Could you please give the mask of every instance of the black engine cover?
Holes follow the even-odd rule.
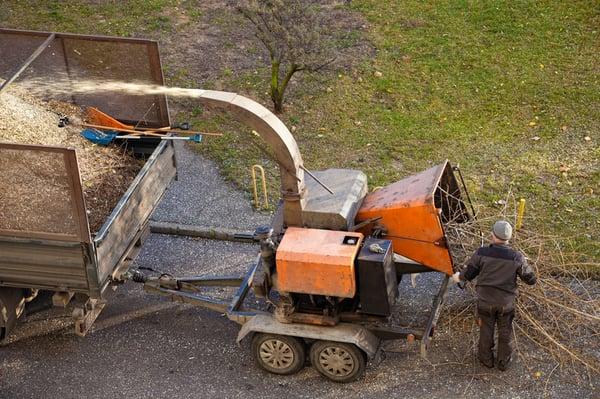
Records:
[[[356,266],[359,291],[360,307],[362,313],[384,316],[389,316],[391,313],[391,308],[398,296],[398,285],[396,273],[393,261],[393,246],[390,240],[377,239],[369,237],[365,239],[363,246],[356,259]]]

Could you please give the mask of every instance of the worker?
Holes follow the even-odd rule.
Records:
[[[493,225],[490,245],[480,247],[473,255],[464,269],[460,272],[456,272],[452,277],[455,283],[462,281],[471,281],[477,277],[476,289],[478,298],[477,307],[480,329],[478,356],[481,363],[489,368],[494,368],[494,331],[497,324],[498,330],[497,367],[502,371],[506,370],[510,364],[512,351],[511,343],[512,333],[512,323],[514,316],[514,304],[517,288],[517,275],[527,284],[532,286],[536,281],[536,277],[523,254],[511,248],[508,244],[512,234],[512,226],[508,222],[500,220]]]

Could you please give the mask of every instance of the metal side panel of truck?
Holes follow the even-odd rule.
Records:
[[[0,230],[0,286],[39,289],[60,292],[82,293],[92,298],[100,298],[115,273],[126,269],[137,253],[141,239],[147,230],[149,217],[163,195],[176,173],[173,142],[164,140],[156,148],[96,235],[92,238],[89,232],[78,235],[78,242],[70,237],[62,239],[59,234],[40,232],[28,232]],[[84,198],[80,188],[74,193],[77,197]],[[12,150],[17,151],[18,145],[10,145]],[[0,143],[0,150],[6,145]],[[43,214],[44,208],[37,211]],[[20,146],[26,148],[31,146]]]

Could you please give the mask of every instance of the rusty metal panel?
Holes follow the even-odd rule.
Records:
[[[156,85],[165,85],[163,77],[157,42],[151,40],[59,33],[55,33],[55,39],[21,74],[14,84],[25,85],[34,94],[45,99],[54,99],[73,102],[79,105],[96,107],[120,120],[127,122],[140,121],[140,126],[170,126],[170,121],[166,96],[159,94],[143,94],[135,95],[117,91],[94,90],[107,82],[138,83]],[[7,80],[51,33],[0,28],[0,78]]]
[[[0,29],[0,78],[6,79],[18,70],[23,62],[41,45],[50,34],[46,33],[38,35],[26,35],[8,30],[4,30]]]
[[[280,291],[351,298],[356,294],[356,283],[354,261],[359,250],[363,235],[360,233],[326,230],[289,227],[286,231],[276,253],[277,287]]]
[[[81,244],[42,240],[11,239],[6,237],[0,237],[0,285],[5,286],[26,287],[65,291],[88,292],[88,279]]]
[[[61,147],[0,143],[0,217],[0,236],[35,238],[74,242],[91,242],[75,150]]]

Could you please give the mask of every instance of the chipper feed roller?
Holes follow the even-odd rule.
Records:
[[[276,374],[292,374],[303,368],[307,356],[320,373],[333,381],[344,382],[355,380],[363,374],[367,360],[375,355],[382,340],[393,339],[421,340],[421,350],[424,355],[434,329],[453,268],[452,258],[444,230],[445,222],[461,223],[471,220],[452,166],[446,161],[425,171],[369,193],[366,175],[360,171],[341,169],[309,172],[305,169],[295,140],[283,123],[265,108],[250,100],[232,93],[201,91],[195,97],[205,104],[230,111],[257,131],[270,146],[280,166],[282,200],[271,225],[257,228],[253,238],[260,243],[260,256],[244,278],[211,277],[177,278],[166,276],[151,278],[134,271],[129,278],[144,283],[147,291],[168,296],[172,299],[225,312],[230,319],[242,325],[237,342],[249,337],[254,358],[261,368]],[[389,320],[398,299],[398,284],[403,274],[438,272],[446,275],[433,302],[427,324],[417,330],[391,326]],[[229,286],[239,288],[230,303],[202,294],[202,286]],[[244,299],[251,290],[266,303],[263,310],[244,309]]]

